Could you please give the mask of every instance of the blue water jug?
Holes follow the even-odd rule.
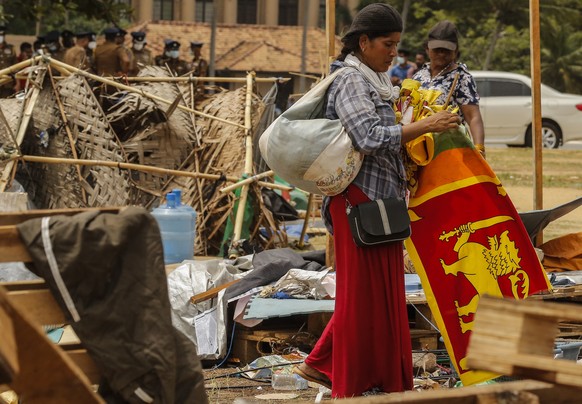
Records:
[[[194,232],[192,226],[192,217],[191,213],[182,209],[178,209],[176,205],[176,194],[170,193],[166,195],[167,203],[153,210],[152,214],[158,223],[161,232],[164,254],[164,264],[179,263],[184,260],[193,258],[194,248]]]
[[[197,214],[193,207],[182,203],[182,189],[176,188],[170,192],[176,195],[176,207],[187,212],[191,214],[191,223],[193,235],[193,244],[196,236],[196,226]]]

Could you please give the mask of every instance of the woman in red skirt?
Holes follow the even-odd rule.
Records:
[[[364,158],[360,172],[343,194],[324,198],[322,210],[326,225],[334,237],[336,272],[336,293],[335,312],[313,351],[294,371],[306,378],[332,388],[332,396],[336,398],[359,396],[367,392],[397,392],[412,389],[412,360],[404,282],[403,248],[401,242],[388,243],[373,247],[358,247],[353,240],[346,214],[347,200],[353,206],[367,201],[390,197],[406,197],[406,183],[402,152],[403,144],[425,133],[442,131],[456,127],[459,121],[458,115],[443,111],[404,127],[396,124],[392,103],[399,95],[399,89],[392,86],[387,72],[397,51],[402,25],[401,17],[393,7],[383,3],[374,3],[362,9],[355,18],[348,32],[342,40],[344,46],[338,58],[332,63],[331,70],[343,69],[328,89],[326,115],[327,119],[339,119],[348,133],[356,150],[363,154]]]

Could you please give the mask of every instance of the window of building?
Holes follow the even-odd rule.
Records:
[[[196,0],[196,15],[195,20],[198,22],[204,22],[211,23],[214,16],[214,0]]]
[[[237,5],[238,3],[237,10],[237,22],[241,24],[257,24],[257,0],[238,0]]]
[[[298,25],[298,0],[279,0],[279,25]]]
[[[153,18],[156,20],[173,20],[173,0],[154,0],[153,5]]]
[[[323,29],[327,28],[326,27],[326,10],[327,12],[326,5],[326,0],[320,0],[319,11],[319,17],[318,26]]]

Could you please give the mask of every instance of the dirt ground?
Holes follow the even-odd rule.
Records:
[[[556,150],[544,150],[542,154],[543,202],[543,209],[549,209],[582,197],[582,150],[570,150],[558,149]],[[532,149],[520,148],[489,148],[487,152],[487,160],[507,191],[518,212],[523,212],[534,210],[534,199],[533,178],[534,166]],[[571,233],[582,232],[582,206],[549,224],[544,231],[542,240],[547,241]]]
[[[207,390],[211,403],[232,403],[243,404],[247,403],[314,402],[319,390],[315,388],[290,392],[273,389],[269,383],[258,382],[234,376],[228,378],[223,376],[238,371],[234,368],[223,368],[215,370],[205,370]],[[544,150],[542,155],[543,165],[543,208],[548,209],[573,200],[582,196],[582,150]],[[532,210],[534,206],[533,175],[534,169],[532,149],[518,148],[489,148],[487,152],[487,160],[503,184],[519,213]],[[575,232],[582,232],[582,206],[550,224],[543,233],[544,241]],[[291,393],[298,396],[293,399],[282,400],[273,398],[269,399],[261,399],[256,397],[276,393]],[[323,401],[331,401],[330,397],[326,396]]]

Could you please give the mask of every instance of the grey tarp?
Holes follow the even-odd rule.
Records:
[[[234,298],[258,286],[264,286],[276,281],[286,274],[290,269],[295,268],[314,271],[320,271],[325,269],[325,251],[313,251],[300,254],[289,248],[283,248],[279,249],[266,250],[254,255],[252,261],[253,267],[253,271],[239,282],[227,288],[225,296],[227,300]]]
[[[128,207],[116,214],[93,211],[70,216],[56,216],[30,220],[17,227],[35,263],[31,270],[46,280],[53,294],[70,320],[73,328],[102,372],[113,395],[105,399],[111,403],[131,402],[180,403],[207,403],[201,366],[194,345],[181,333],[172,327],[160,231],[154,219],[144,208]],[[56,258],[50,264],[47,255]]]

